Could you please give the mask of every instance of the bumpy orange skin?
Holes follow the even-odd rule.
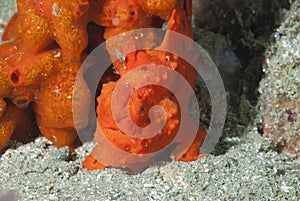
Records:
[[[112,94],[118,81],[104,84],[100,95],[97,99],[98,103],[97,111],[98,117],[98,124],[106,138],[115,146],[124,151],[135,154],[146,154],[153,153],[162,149],[171,143],[178,131],[180,123],[180,108],[176,99],[172,93],[164,88],[159,86],[149,86],[139,89],[136,93],[132,94],[131,89],[127,87],[122,88],[122,94],[113,107],[117,107],[117,111],[122,111],[126,101],[131,97],[129,109],[130,117],[126,116],[118,122],[128,122],[133,121],[137,126],[145,127],[150,123],[148,118],[150,108],[155,105],[159,105],[163,107],[166,113],[166,126],[156,135],[149,139],[139,139],[126,135],[126,132],[119,129],[113,116],[112,111],[106,109],[112,107]],[[183,60],[174,55],[153,49],[154,50],[145,50],[133,52],[126,56],[125,63],[118,60],[113,63],[121,78],[127,73],[138,67],[153,64],[166,66],[180,73],[189,83],[193,88],[195,83],[196,77],[195,69]],[[173,1],[175,9],[169,10],[164,13],[160,13],[162,17],[169,20],[168,25],[168,30],[176,31],[192,38],[192,33],[190,23],[185,10]],[[109,155],[102,157],[104,164],[97,160],[97,153],[105,152],[105,147],[101,144],[100,131],[95,133],[95,141],[99,140],[99,145],[96,146],[92,154],[87,157],[82,166],[90,170],[102,169],[113,164],[106,163],[114,156],[118,161],[117,156]],[[175,155],[175,159],[179,161],[191,161],[199,159],[199,149],[205,139],[206,133],[203,129],[199,128],[196,136],[193,142],[184,154]],[[135,169],[137,161],[132,161],[128,160],[119,167],[131,169],[133,171],[141,171]],[[108,38],[114,36],[114,32],[119,33],[122,27],[112,27],[106,30],[105,37]],[[140,25],[149,26],[149,24],[142,24],[140,19],[132,22],[133,18],[130,22],[134,28],[141,28]],[[166,36],[160,46],[168,45],[173,39]],[[137,6],[134,12],[138,14],[145,12],[141,8]],[[137,75],[131,79],[138,80],[142,80],[142,75]],[[107,48],[113,50],[116,46],[114,42],[111,47],[109,43]],[[182,91],[182,95],[187,97],[186,104],[189,100],[189,95]],[[153,14],[158,11],[153,8],[148,8]],[[173,143],[185,143],[184,139]],[[162,74],[155,75],[163,80]],[[131,128],[130,122],[126,127]],[[153,161],[155,157],[148,159]],[[123,30],[128,31],[128,27]]]
[[[18,6],[18,12],[10,21],[3,36],[5,43],[0,45],[0,151],[12,137],[14,133],[20,133],[16,138],[24,141],[25,133],[29,133],[33,113],[41,133],[58,147],[67,146],[73,149],[80,144],[74,124],[72,112],[72,94],[76,77],[82,62],[90,51],[104,41],[123,32],[135,29],[152,27],[161,28],[164,22],[168,22],[168,29],[181,33],[192,38],[191,21],[191,0],[81,0],[17,0]],[[154,152],[171,143],[177,132],[180,124],[181,112],[178,102],[172,93],[162,87],[152,86],[140,89],[137,93],[131,94],[124,91],[124,95],[132,96],[130,104],[130,116],[135,124],[143,127],[150,123],[146,115],[154,104],[164,107],[167,114],[166,125],[159,134],[149,139],[134,139],[118,129],[112,115],[111,106],[111,100],[114,87],[118,84],[113,75],[108,75],[100,95],[97,99],[98,103],[97,111],[99,124],[104,131],[106,137],[122,150],[139,154]],[[194,87],[196,76],[195,70],[186,62],[174,55],[154,49],[135,52],[126,55],[126,70],[120,61],[113,62],[115,67],[122,77],[132,70],[142,65],[155,64],[161,64],[177,71]],[[176,156],[176,160],[185,161],[198,160],[198,151],[206,135],[205,131],[199,128],[198,133],[193,143],[185,154]],[[104,165],[90,154],[83,163],[84,167],[91,170],[104,168],[110,164]],[[78,94],[84,96],[89,96],[87,84],[82,82],[82,86]],[[107,51],[113,54],[118,45],[107,43]],[[82,115],[81,129],[89,124],[88,116]],[[161,45],[162,46],[172,43],[172,38],[166,36]],[[73,107],[84,107],[89,108],[89,102],[83,102]],[[190,94],[186,94],[182,89],[181,94],[186,97],[188,103]],[[122,99],[115,107],[121,107]],[[184,143],[183,138],[175,143]],[[96,131],[95,138],[96,142],[98,135]],[[129,165],[135,161],[127,161]],[[166,56],[171,59],[166,61]],[[127,41],[131,44],[135,42]]]

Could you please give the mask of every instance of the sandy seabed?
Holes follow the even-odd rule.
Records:
[[[258,116],[254,122],[249,124],[243,131],[235,135],[227,135],[222,140],[228,145],[221,155],[211,155],[207,158],[188,163],[171,162],[148,168],[145,172],[137,175],[131,175],[121,170],[111,168],[101,171],[88,171],[82,168],[81,162],[95,144],[87,143],[77,149],[75,158],[71,154],[70,150],[66,147],[58,149],[53,146],[51,142],[42,137],[38,138],[33,142],[10,149],[0,158],[0,201],[9,200],[128,200],[231,200],[300,200],[300,162],[277,152],[271,139],[261,136],[260,129],[256,123],[262,117]],[[15,8],[12,1],[0,0],[0,23],[6,23]],[[228,126],[226,132],[237,132],[235,128],[231,130]]]

